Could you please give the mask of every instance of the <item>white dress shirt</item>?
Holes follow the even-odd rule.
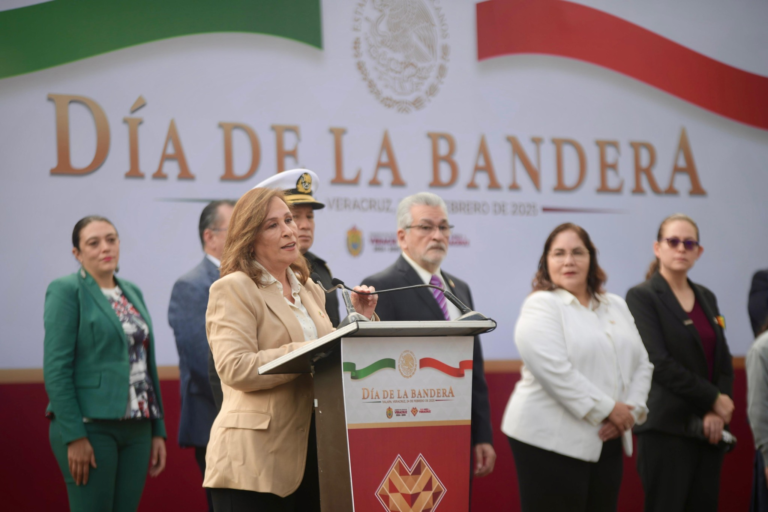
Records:
[[[220,260],[217,258],[207,253],[205,255],[207,259],[213,263],[217,268],[220,268],[221,264]]]
[[[646,402],[651,383],[653,368],[629,310],[624,300],[617,295],[606,293],[593,300],[589,308],[582,306],[575,296],[561,288],[551,292],[541,291],[531,294],[524,303],[515,330],[515,342],[523,361],[522,376],[511,396],[504,414],[501,430],[509,437],[540,448],[582,460],[595,462],[599,459],[603,444],[597,434],[617,401],[634,406],[632,413],[637,424],[644,423],[648,411]],[[626,431],[622,438],[625,454],[632,455],[632,432]]]
[[[430,281],[433,275],[437,276],[441,283],[442,287],[450,292],[451,290],[446,284],[444,280],[439,266],[435,274],[430,273],[414,261],[403,251],[402,255],[407,262],[411,265],[425,284],[431,284]],[[450,319],[455,320],[461,316],[460,310],[450,301],[446,297],[446,302]],[[432,289],[429,289],[431,294]]]

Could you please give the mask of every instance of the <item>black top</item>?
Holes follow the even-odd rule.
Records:
[[[412,321],[445,320],[444,315],[430,289],[423,288],[387,294],[379,295],[376,312],[382,321]],[[474,340],[472,384],[471,438],[473,445],[481,443],[492,443],[492,434],[490,410],[487,385],[484,375],[482,349],[479,338],[475,335]],[[419,275],[401,255],[394,264],[383,271],[363,280],[363,284],[373,286],[378,290],[413,285],[424,284]],[[443,280],[463,303],[474,309],[471,293],[468,284],[452,275],[442,272]]]
[[[759,330],[768,318],[768,269],[758,271],[753,275],[749,296],[748,307],[750,319],[754,335],[757,336]]]
[[[627,302],[654,368],[651,390],[647,402],[649,412],[647,421],[634,429],[639,434],[649,431],[658,431],[679,435],[696,435],[689,431],[692,417],[701,418],[710,411],[719,393],[732,396],[733,371],[732,360],[723,331],[716,319],[720,315],[714,293],[702,286],[688,281],[695,294],[695,299],[700,305],[716,337],[711,381],[706,356],[698,330],[682,307],[664,278],[657,272],[647,281],[630,289],[627,295]]]
[[[310,273],[316,273],[320,278],[322,284],[325,289],[331,289],[332,274],[326,262],[316,255],[308,251],[304,255],[310,268]],[[337,292],[335,290],[325,295],[326,299],[325,308],[326,312],[333,327],[337,327],[340,322],[339,307]]]

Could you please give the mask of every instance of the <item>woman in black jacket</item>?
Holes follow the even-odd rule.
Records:
[[[734,407],[731,399],[733,376],[732,360],[724,335],[725,322],[718,309],[716,298],[710,290],[689,280],[687,274],[703,252],[696,223],[687,215],[675,214],[666,218],[661,224],[654,247],[656,258],[649,271],[645,282],[629,290],[627,302],[654,367],[651,391],[647,402],[649,413],[646,423],[635,429],[638,439],[638,469],[645,492],[645,511],[688,511],[705,512],[718,510],[719,480],[724,451],[721,443],[723,430],[730,421]]]

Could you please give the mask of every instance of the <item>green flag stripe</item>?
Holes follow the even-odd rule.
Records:
[[[44,69],[120,49],[158,40],[194,34],[217,32],[239,32],[260,33],[288,38],[322,49],[322,36],[320,0],[56,0],[51,2],[0,12],[0,79]]]
[[[343,362],[343,372],[350,372],[352,380],[356,380],[364,378],[380,370],[387,368],[396,369],[396,363],[394,359],[390,358],[386,358],[375,362],[370,365],[359,370],[356,370],[356,364],[349,362]]]

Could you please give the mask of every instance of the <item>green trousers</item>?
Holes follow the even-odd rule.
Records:
[[[77,486],[69,470],[67,446],[62,439],[57,421],[53,419],[50,424],[49,435],[51,446],[66,483],[71,512],[135,512],[138,507],[148,473],[152,438],[151,420],[98,421],[85,424],[88,439],[93,448],[97,468],[90,467],[87,485]]]

